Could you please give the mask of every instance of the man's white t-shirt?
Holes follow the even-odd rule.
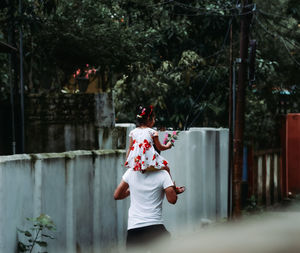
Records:
[[[123,176],[123,180],[129,184],[130,192],[130,206],[128,214],[128,229],[130,229],[142,227],[159,224],[163,224],[162,213],[162,205],[164,197],[164,189],[174,185],[168,172],[164,170],[149,171],[142,173],[139,171],[133,171],[133,169],[128,169]]]

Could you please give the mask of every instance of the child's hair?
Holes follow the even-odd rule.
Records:
[[[152,119],[155,115],[154,113],[154,109],[152,105],[148,106],[139,106],[138,108],[136,117],[137,123],[138,126],[145,125],[149,122],[148,121]]]

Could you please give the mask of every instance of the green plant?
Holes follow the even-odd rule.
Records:
[[[257,200],[255,196],[256,195],[251,195],[251,197],[247,199],[247,204],[243,211],[243,213],[247,215],[248,214],[259,213],[263,211],[263,208],[262,207],[257,205]]]
[[[26,218],[26,220],[31,222],[31,226],[29,230],[22,230],[18,229],[18,233],[19,232],[24,235],[27,240],[28,241],[24,243],[20,241],[18,243],[18,251],[21,252],[32,252],[35,246],[35,245],[39,245],[41,247],[47,247],[48,243],[42,239],[44,238],[42,237],[53,239],[55,238],[48,234],[45,234],[45,230],[51,231],[55,231],[56,229],[55,225],[50,216],[49,216],[45,214],[41,214],[39,217],[35,218]],[[47,252],[42,252],[45,253]]]

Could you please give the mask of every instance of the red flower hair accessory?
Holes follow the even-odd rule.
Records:
[[[139,115],[141,116],[145,115],[146,108],[143,108],[142,113]]]
[[[150,110],[149,117],[150,117],[153,111],[153,106],[151,105],[149,106]]]
[[[142,110],[141,114],[138,114],[137,116],[138,118],[142,118],[143,115],[145,115],[146,108],[139,107],[141,108],[139,109],[143,109]]]

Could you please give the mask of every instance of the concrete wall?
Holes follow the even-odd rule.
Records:
[[[134,129],[135,128],[135,124],[127,123],[118,123],[120,124],[115,124],[115,128],[99,128],[97,133],[99,146],[99,149],[127,149],[128,145],[129,138],[128,136],[130,131]]]
[[[127,212],[127,201],[117,203],[113,198],[113,192],[123,172],[123,167],[125,150],[118,151],[106,150],[104,151],[78,151],[62,153],[4,156],[0,157],[0,252],[16,252],[17,228],[23,229],[28,226],[25,217],[36,217],[43,213],[50,215],[57,226],[57,230],[54,234],[57,239],[50,241],[48,252],[92,252],[93,248],[103,248],[124,238]]]
[[[125,155],[125,150],[101,150],[97,151],[74,151],[62,153],[53,153],[29,155],[0,156],[0,253],[15,252],[18,235],[16,228],[24,229],[28,226],[25,217],[36,217],[43,213],[50,215],[57,226],[57,230],[54,234],[57,239],[49,241],[48,252],[116,252],[109,247],[112,245],[116,246],[118,242],[123,243],[126,235],[127,215],[129,200],[117,201],[113,200],[113,192],[125,171],[123,166]],[[224,129],[192,129],[189,131],[180,133],[179,138],[172,149],[162,153],[169,161],[173,178],[178,185],[186,185],[187,191],[179,197],[178,203],[174,206],[164,203],[164,218],[168,229],[175,234],[181,227],[189,225],[191,229],[199,227],[201,219],[213,219],[227,217],[228,147],[228,131]],[[162,139],[164,134],[160,132]]]
[[[99,94],[64,94],[46,95],[34,94],[26,96],[25,105],[25,153],[63,152],[68,151],[82,149],[87,150],[98,149],[101,144],[98,141],[98,133],[103,128],[112,128],[115,124],[115,118],[112,94],[104,93]]]
[[[164,217],[167,227],[174,233],[178,232],[178,227],[186,226],[190,229],[196,229],[201,225],[201,221],[221,219],[227,217],[228,181],[228,129],[203,128],[192,128],[188,131],[179,133],[179,138],[172,149],[160,153],[168,160],[170,167],[172,176],[178,186],[182,185],[186,186],[186,192],[179,196],[179,200],[175,207],[164,203]],[[160,139],[162,140],[165,133],[160,133]]]
[[[15,112],[16,141],[16,153],[33,153],[62,152],[74,150],[86,150],[99,149],[103,144],[99,142],[98,135],[110,129],[109,135],[114,136],[115,116],[112,93],[88,94],[62,94],[29,94],[25,96],[24,128],[24,150],[22,149],[19,112]],[[0,130],[4,130],[0,134],[0,155],[6,155],[13,154],[12,143],[12,125],[10,107],[8,101],[0,101]],[[17,110],[19,106],[15,105]],[[106,141],[104,137],[103,141]]]

